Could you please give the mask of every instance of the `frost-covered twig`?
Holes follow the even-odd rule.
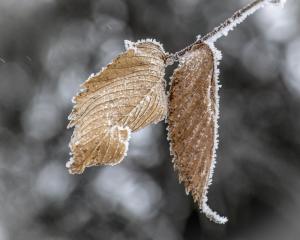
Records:
[[[287,0],[256,0],[234,13],[231,17],[226,20],[220,25],[217,27],[211,32],[207,34],[203,37],[198,39],[192,44],[181,50],[172,55],[172,56],[174,60],[178,60],[179,57],[182,56],[193,47],[193,46],[202,42],[212,42],[212,43],[219,39],[220,37],[225,36],[227,35],[229,31],[233,30],[236,26],[242,22],[249,16],[267,5],[278,5],[283,6],[286,1]]]

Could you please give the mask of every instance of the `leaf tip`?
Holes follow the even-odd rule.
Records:
[[[224,224],[228,222],[228,218],[223,216],[221,216],[216,212],[211,209],[207,204],[205,201],[202,206],[202,209],[201,210],[206,216],[209,220],[214,222],[218,224]]]

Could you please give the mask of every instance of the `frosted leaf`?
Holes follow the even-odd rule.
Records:
[[[219,111],[219,107],[217,65],[218,60],[209,46],[204,43],[196,45],[180,59],[179,67],[175,71],[172,77],[169,99],[168,130],[168,139],[170,140],[171,152],[173,156],[174,167],[179,176],[179,181],[184,183],[187,193],[191,193],[195,202],[197,202],[202,212],[211,220],[218,223],[225,223],[228,219],[220,216],[209,208],[207,204],[207,191],[212,178],[216,155],[216,151],[218,144],[217,122]],[[222,57],[219,53],[217,57]]]
[[[161,45],[153,41],[142,40],[136,43],[127,42],[127,51],[121,54],[110,64],[99,73],[95,75],[91,75],[89,79],[82,84],[78,95],[74,97],[73,101],[75,104],[69,117],[70,122],[68,127],[75,127],[70,143],[71,152],[73,156],[66,165],[69,169],[70,173],[82,173],[86,167],[105,164],[106,165],[114,165],[120,162],[126,155],[131,131],[136,131],[152,123],[158,122],[165,117],[167,110],[167,100],[165,94],[165,83],[164,79],[165,69],[165,53]]]

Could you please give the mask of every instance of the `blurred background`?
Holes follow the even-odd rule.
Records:
[[[190,196],[186,196],[183,185],[178,184],[176,173],[173,172],[164,123],[152,126],[134,134],[130,143],[129,155],[119,166],[90,168],[81,176],[70,176],[65,166],[69,156],[68,143],[73,130],[66,130],[67,117],[72,107],[71,98],[77,91],[80,85],[90,74],[98,71],[124,49],[123,39],[135,40],[151,37],[161,41],[168,52],[175,52],[195,40],[196,35],[206,33],[249,1],[229,0],[138,0],[0,0],[0,240],[41,240],[74,240],[78,239],[117,240],[129,239],[148,240],[195,240],[203,239],[214,240],[237,239],[262,240],[299,240],[300,232],[300,107],[300,1],[288,0],[285,9],[270,7],[252,16],[227,37],[219,40],[216,45],[223,53],[220,81],[223,86],[221,90],[220,144],[218,152],[218,162],[209,195],[209,204],[215,210],[229,217],[227,225],[218,225],[208,221],[199,211]]]

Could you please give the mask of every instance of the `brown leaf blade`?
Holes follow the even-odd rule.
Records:
[[[164,119],[167,111],[167,101],[165,93],[165,83],[164,79],[165,69],[165,52],[160,44],[151,40],[143,40],[136,43],[127,43],[128,50],[121,54],[110,64],[95,76],[92,76],[82,84],[81,92],[73,99],[75,104],[69,117],[70,122],[68,127],[75,127],[70,143],[71,154],[74,155],[67,164],[70,174],[82,173],[86,167],[101,165],[114,165],[122,161],[127,152],[130,133],[138,130],[152,123],[156,123]]]
[[[206,215],[209,219],[219,223],[225,223],[227,219],[218,215],[209,208],[207,204],[207,192],[211,179],[215,162],[215,153],[217,146],[217,135],[218,103],[218,91],[216,60],[214,54],[209,46],[204,43],[196,45],[181,58],[179,66],[174,72],[172,78],[169,98],[168,131],[168,137],[170,141],[171,153],[173,156],[174,168],[178,171],[179,181],[184,183],[187,193],[191,193],[195,202],[197,202],[200,208]]]

